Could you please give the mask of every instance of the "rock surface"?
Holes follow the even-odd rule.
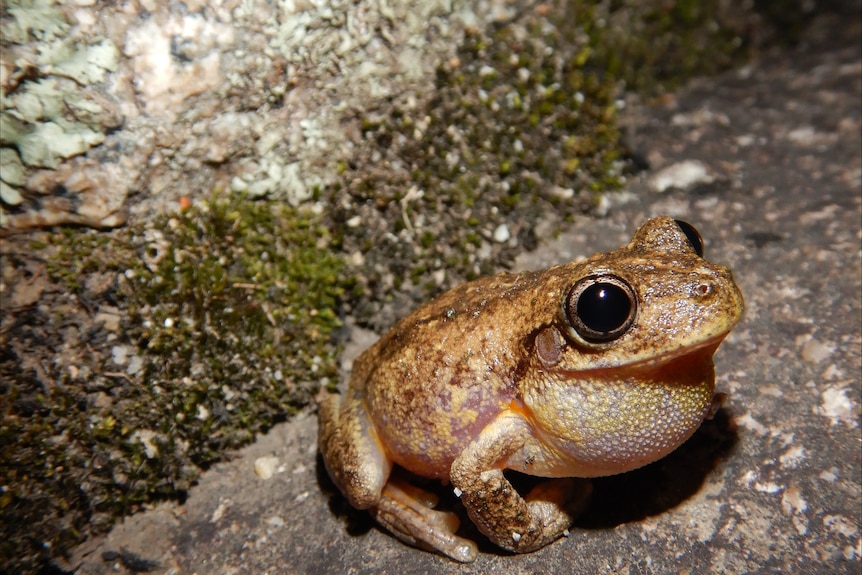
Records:
[[[862,262],[862,26],[857,18],[820,22],[796,50],[764,54],[745,69],[698,82],[651,106],[629,106],[630,142],[656,170],[684,161],[701,161],[713,180],[687,190],[649,191],[646,177],[630,183],[632,202],[614,209],[604,221],[577,221],[564,236],[548,240],[516,262],[519,269],[536,268],[619,246],[646,217],[667,212],[695,224],[705,238],[708,258],[731,266],[747,300],[746,316],[717,354],[718,388],[730,394],[724,409],[683,447],[663,461],[627,475],[597,480],[594,501],[567,538],[528,556],[509,556],[482,542],[478,562],[463,567],[438,556],[410,548],[373,526],[364,513],[352,511],[333,489],[316,453],[316,417],[311,413],[277,427],[235,457],[207,472],[184,504],[167,504],[130,518],[106,536],[81,546],[66,566],[81,574],[127,572],[134,558],[159,562],[157,573],[502,573],[860,573],[860,385]],[[264,456],[279,459],[269,480],[255,475],[255,461]]]
[[[305,1],[243,2],[233,0],[112,4],[44,1],[14,3],[0,15],[4,51],[0,59],[0,85],[5,95],[0,144],[18,151],[26,168],[26,181],[0,185],[0,233],[68,223],[100,227],[122,226],[128,216],[125,202],[132,194],[141,194],[131,205],[131,216],[141,218],[186,196],[207,195],[214,187],[246,192],[252,197],[267,195],[297,204],[306,199],[335,172],[336,163],[352,145],[348,136],[355,129],[357,111],[409,89],[428,90],[436,62],[450,56],[468,25],[482,25],[512,17],[506,2],[393,1],[389,2]]]

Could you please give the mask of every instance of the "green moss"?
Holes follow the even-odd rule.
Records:
[[[335,348],[330,334],[341,325],[335,310],[348,284],[342,274],[342,261],[328,250],[330,236],[315,217],[287,208],[238,200],[223,201],[214,198],[201,209],[182,214],[154,227],[165,230],[156,260],[137,265],[130,283],[129,330],[149,360],[142,365],[147,380],[176,381],[197,370],[195,381],[184,383],[184,392],[173,394],[171,410],[189,423],[198,420],[199,409],[244,413],[257,423],[235,430],[206,419],[197,429],[197,447],[192,450],[194,463],[203,464],[215,457],[222,449],[244,442],[247,434],[269,425],[288,408],[305,404],[324,380],[335,377]],[[213,437],[213,424],[220,429]]]
[[[552,21],[533,11],[520,23],[482,31],[468,31],[456,59],[437,68],[435,90],[422,108],[396,107],[389,116],[363,121],[365,142],[337,185],[329,189],[332,205],[346,206],[346,220],[373,198],[382,222],[344,231],[344,245],[347,252],[362,251],[365,295],[355,310],[361,321],[390,323],[379,312],[387,283],[378,281],[376,269],[404,268],[414,287],[431,290],[419,297],[492,271],[511,260],[518,247],[491,241],[494,228],[505,223],[516,237],[528,235],[542,213],[552,208],[562,216],[591,210],[594,184],[611,190],[620,184],[621,152],[614,111],[615,80],[596,74],[585,34],[573,41]],[[423,192],[421,197],[410,202],[408,211],[413,229],[406,229],[399,200],[413,186]],[[443,286],[433,281],[435,272],[446,266]],[[573,191],[562,200],[558,188]],[[401,170],[388,168],[399,164],[410,168]],[[577,146],[562,144],[571,139]]]
[[[55,232],[46,248],[49,277],[94,309],[109,304],[118,307],[123,318],[116,335],[97,330],[86,335],[103,354],[91,356],[93,377],[76,380],[65,368],[47,375],[58,383],[47,391],[38,372],[8,348],[0,358],[0,395],[3,399],[0,429],[0,551],[5,569],[11,556],[35,563],[82,540],[87,533],[108,527],[114,519],[162,497],[176,497],[188,488],[203,468],[308,403],[320,386],[335,380],[338,348],[332,333],[341,326],[337,310],[351,283],[318,218],[305,211],[233,197],[214,197],[195,208],[107,234],[75,229]],[[62,329],[70,321],[63,313],[8,335],[42,346],[45,330]],[[98,300],[88,291],[88,278],[101,276],[116,278]],[[111,347],[123,347],[131,360],[120,368],[111,361]]]
[[[744,58],[747,51],[746,34],[750,33],[746,18],[739,17],[748,9],[739,3],[714,0],[680,0],[673,2],[638,2],[634,0],[623,0],[615,3],[598,6],[587,3],[574,1],[566,3],[565,18],[575,18],[585,23],[582,29],[590,38],[591,59],[630,90],[645,92],[655,92],[676,86],[696,75],[708,75],[724,69]]]

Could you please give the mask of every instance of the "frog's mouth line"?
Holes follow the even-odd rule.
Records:
[[[701,343],[685,346],[679,349],[667,352],[652,358],[622,364],[618,367],[635,368],[652,368],[666,365],[680,358],[699,356],[712,357],[729,332],[729,330],[705,340]]]
[[[669,351],[657,356],[635,361],[610,365],[604,365],[574,370],[566,370],[573,378],[582,377],[589,374],[601,375],[610,372],[641,372],[654,370],[658,368],[665,367],[676,361],[685,359],[687,363],[700,363],[711,360],[712,356],[729,333],[729,329],[698,343],[687,345],[675,350]]]

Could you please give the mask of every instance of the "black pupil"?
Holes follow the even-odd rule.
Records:
[[[703,257],[704,252],[702,239],[699,233],[694,226],[682,220],[674,220],[677,225],[681,229],[698,256]]]
[[[577,308],[577,314],[585,326],[599,333],[610,332],[622,326],[628,320],[631,310],[631,302],[625,291],[620,287],[612,283],[598,282],[584,289],[578,299]]]

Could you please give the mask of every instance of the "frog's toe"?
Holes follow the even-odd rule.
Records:
[[[555,539],[568,529],[573,521],[585,508],[589,500],[592,490],[592,483],[588,480],[569,478],[561,478],[542,482],[532,489],[525,498],[530,509],[548,540]]]
[[[371,511],[377,521],[404,542],[417,547],[441,553],[459,562],[473,562],[476,558],[478,553],[475,542],[454,535],[461,523],[454,513],[434,510],[432,503],[436,503],[436,496],[408,484],[391,480],[384,488],[379,503]]]
[[[393,493],[397,493],[394,490],[399,490],[405,497],[430,509],[435,508],[439,502],[439,497],[434,493],[427,491],[405,481],[395,481],[393,486]],[[449,513],[446,515],[452,515],[455,521],[455,525],[452,529],[454,532],[458,527],[458,519],[453,514]],[[392,480],[389,485],[393,485]]]

